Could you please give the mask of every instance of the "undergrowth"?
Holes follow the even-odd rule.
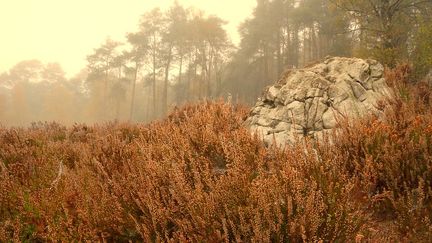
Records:
[[[406,81],[408,68],[403,67],[387,72],[387,79],[396,91],[395,97],[386,108],[385,116],[357,121],[348,121],[335,133],[320,141],[303,141],[283,149],[274,146],[266,147],[259,137],[252,136],[242,125],[248,109],[220,102],[208,102],[176,109],[166,120],[146,125],[116,123],[90,126],[82,124],[66,127],[53,123],[36,123],[28,128],[0,128],[0,242],[21,241],[34,242],[42,241],[187,242],[303,242],[426,241],[432,237],[432,115],[429,103],[430,89],[423,85],[413,85]]]

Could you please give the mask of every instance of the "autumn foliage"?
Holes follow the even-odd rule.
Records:
[[[406,80],[406,67],[387,72],[388,79],[397,90],[396,98],[386,108],[386,115],[380,119],[372,117],[361,121],[343,121],[339,130],[320,141],[300,140],[297,145],[284,148],[266,147],[258,137],[251,135],[242,125],[248,109],[221,102],[208,102],[184,107],[173,111],[167,119],[147,125],[114,123],[90,126],[79,124],[67,128],[58,124],[36,123],[28,128],[0,128],[0,241],[79,241],[212,242],[310,242],[413,241],[417,242],[426,241],[432,237],[432,115],[429,103],[430,89],[422,85],[411,85]]]

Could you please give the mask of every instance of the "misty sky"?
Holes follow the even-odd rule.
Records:
[[[38,59],[44,62],[59,62],[67,73],[68,77],[86,66],[85,57],[92,53],[93,49],[99,47],[107,37],[123,41],[125,33],[135,31],[140,17],[145,12],[155,7],[168,8],[175,0],[44,0],[1,0],[0,5],[0,72],[6,71],[19,61],[31,59]],[[193,6],[203,10],[208,14],[214,14],[230,22],[226,27],[234,42],[238,42],[237,25],[250,15],[256,4],[256,0],[177,0],[185,7]]]

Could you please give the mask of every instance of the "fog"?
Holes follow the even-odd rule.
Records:
[[[107,1],[101,0],[94,0],[90,1],[82,0],[69,1],[65,0],[16,0],[12,1],[0,1],[0,28],[2,32],[2,37],[0,43],[0,72],[6,71],[18,62],[25,60],[37,59],[46,62],[60,62],[67,77],[71,77],[86,66],[86,56],[109,37],[116,40],[125,41],[125,33],[135,31],[138,26],[140,16],[156,7],[167,9],[176,1],[172,0],[160,0],[156,1],[146,0]],[[237,27],[244,19],[251,15],[253,9],[256,5],[255,0],[239,0],[235,1],[223,0],[177,0],[186,8],[193,7],[201,10],[210,15],[216,15],[229,22],[223,27],[228,31],[233,42],[237,43],[239,39]]]
[[[0,124],[8,126],[21,126],[40,121],[55,121],[64,124],[105,122],[112,121],[147,122],[162,118],[176,107],[190,102],[231,97],[234,102],[253,104],[265,86],[275,82],[285,70],[304,66],[321,60],[326,56],[352,56],[376,59],[391,68],[401,61],[413,64],[414,76],[421,79],[431,68],[431,2],[418,0],[392,1],[375,1],[275,0],[247,0],[235,1],[221,0],[143,1],[137,0],[121,1],[93,1],[19,0],[0,3],[0,27],[2,34],[0,45]],[[373,9],[378,9],[393,19],[385,18]]]
[[[63,123],[86,122],[108,120],[115,118],[124,120],[131,115],[121,113],[127,104],[116,104],[122,111],[115,111],[116,116],[111,114],[97,115],[98,107],[91,108],[94,97],[90,97],[90,88],[86,82],[88,72],[87,67],[88,63],[87,56],[109,39],[121,42],[127,42],[127,33],[138,31],[141,16],[155,8],[165,11],[176,2],[172,0],[148,1],[134,0],[120,1],[84,0],[72,1],[44,0],[40,1],[24,0],[4,1],[0,3],[0,29],[2,29],[2,38],[0,42],[0,73],[2,73],[0,84],[0,114],[3,114],[0,123],[10,125],[19,125],[28,124],[33,121],[55,120]],[[237,28],[240,23],[252,13],[253,8],[256,4],[254,0],[227,1],[197,0],[177,0],[184,8],[205,16],[214,15],[220,16],[225,22],[222,27],[227,33],[227,38],[233,43],[239,43]],[[137,94],[137,102],[146,103],[140,88]],[[73,108],[65,108],[68,102],[72,102]],[[49,72],[55,72],[51,80],[45,76],[50,76]],[[51,70],[47,66],[56,66],[57,70]],[[22,96],[13,98],[13,93]],[[76,114],[75,109],[80,110],[80,114]],[[53,90],[58,94],[57,101]],[[121,86],[121,90],[129,88]],[[58,107],[58,112],[52,107]]]

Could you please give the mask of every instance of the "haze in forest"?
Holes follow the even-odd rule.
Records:
[[[0,51],[1,55],[0,62],[0,72],[4,72],[15,64],[22,60],[37,59],[46,62],[59,62],[68,76],[72,76],[86,66],[85,56],[108,37],[123,41],[126,32],[131,32],[136,30],[140,16],[146,12],[156,7],[167,9],[175,0],[128,0],[124,1],[86,0],[76,0],[72,1],[64,0],[14,0],[14,1],[0,1],[0,28],[1,32]],[[227,21],[226,28],[233,42],[238,42],[239,38],[237,28],[240,23],[251,14],[253,8],[256,4],[255,0],[238,0],[234,1],[226,0],[176,0],[186,7],[193,7],[200,9],[208,14],[216,15]]]
[[[10,126],[20,126],[39,121],[53,121],[65,124],[121,121],[138,122],[149,122],[163,118],[172,111],[185,104],[217,99],[223,99],[250,105],[254,104],[266,86],[274,83],[284,72],[322,61],[327,56],[343,56],[375,59],[388,68],[393,68],[402,63],[408,63],[412,69],[410,80],[417,82],[432,74],[432,2],[421,0],[257,0],[231,1],[225,0],[131,1],[60,1],[50,0],[32,1],[19,0],[0,3],[0,27],[2,31],[0,50],[0,124]]]

